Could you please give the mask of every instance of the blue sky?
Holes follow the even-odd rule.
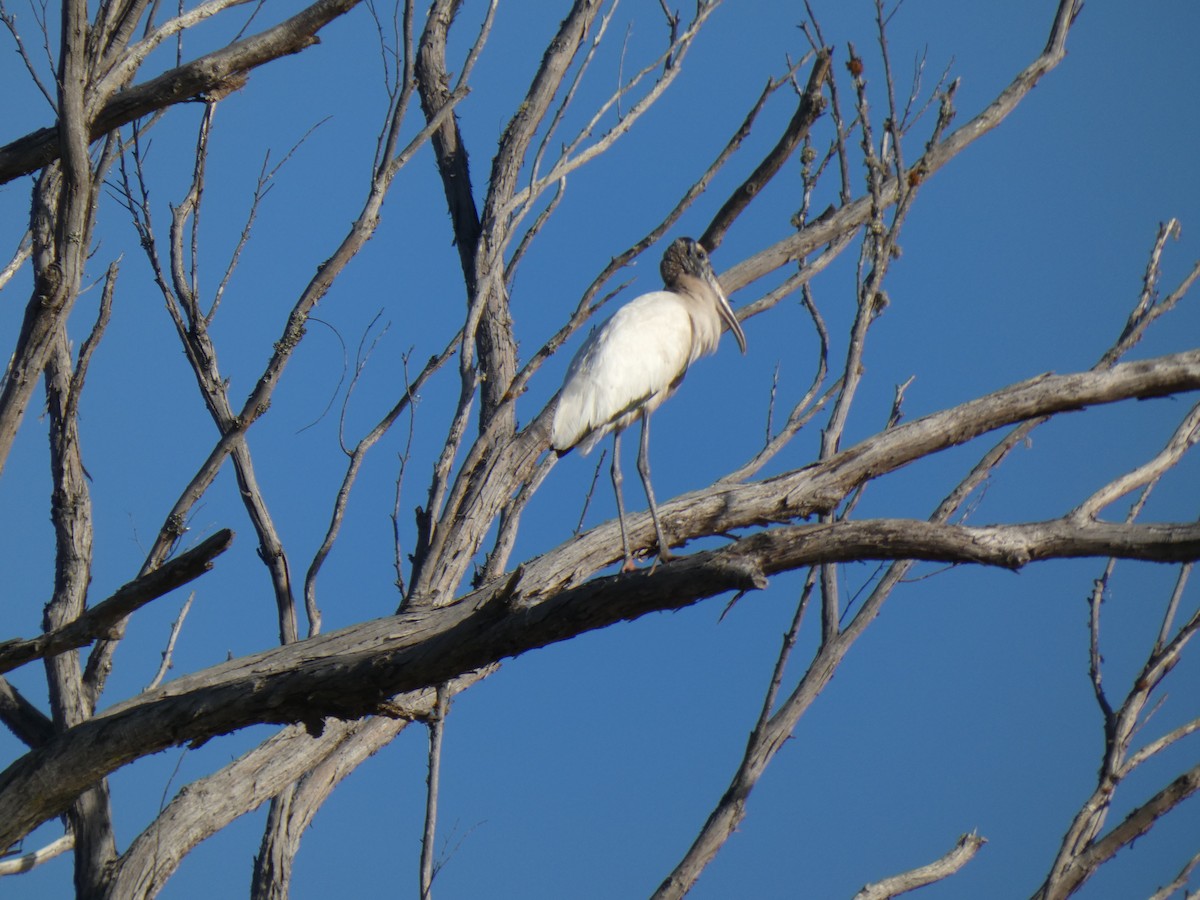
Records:
[[[863,883],[933,860],[974,828],[990,842],[959,876],[922,896],[996,898],[1032,893],[1094,778],[1103,738],[1087,675],[1086,597],[1103,561],[1035,565],[1018,574],[961,568],[901,585],[752,795],[748,818],[698,883],[696,898],[850,897]],[[904,409],[910,419],[1046,371],[1088,368],[1118,334],[1133,303],[1159,221],[1180,218],[1183,234],[1165,253],[1163,285],[1169,290],[1200,255],[1200,180],[1195,176],[1198,8],[1189,0],[1139,5],[1088,3],[1068,42],[1069,54],[1000,128],[976,143],[921,189],[887,287],[892,305],[871,331],[864,384],[848,427],[847,442],[871,435],[885,423],[895,385],[915,375]],[[441,819],[447,861],[434,887],[439,898],[623,897],[649,894],[685,850],[737,765],[801,583],[799,575],[778,577],[719,622],[724,599],[609,629],[521,657],[457,700],[447,727]],[[218,109],[206,202],[202,282],[212,289],[238,236],[264,153],[276,160],[320,121],[278,177],[213,328],[222,366],[240,400],[256,379],[296,295],[356,215],[386,100],[371,22],[362,9],[323,32],[321,46],[263,69]],[[298,581],[322,537],[342,469],[336,435],[344,341],[352,359],[362,333],[387,324],[347,411],[347,435],[360,435],[395,401],[405,376],[443,346],[462,316],[464,290],[428,148],[397,179],[379,232],[322,304],[306,339],[250,446]],[[570,178],[564,203],[521,267],[511,300],[522,351],[531,353],[561,324],[601,266],[654,225],[727,140],[766,81],[805,48],[797,3],[730,2],[716,12],[671,91],[622,144]],[[124,253],[113,323],[94,363],[82,407],[83,441],[97,512],[95,600],[131,578],[175,497],[211,446],[213,432],[126,217],[111,199],[102,210],[92,277]],[[790,301],[746,323],[747,357],[727,342],[655,417],[654,482],[660,502],[734,468],[760,448],[774,373],[782,409],[808,387],[816,344],[805,312]],[[296,862],[293,898],[414,893],[423,802],[425,733],[414,726],[348,779],[316,818]],[[1044,428],[996,474],[971,520],[979,524],[1055,517],[1162,446],[1188,407],[1186,397],[1073,414]],[[892,21],[891,54],[901,78],[923,52],[926,91],[946,66],[960,79],[958,125],[992,99],[1044,46],[1054,3],[908,0]],[[174,660],[180,674],[273,644],[274,603],[229,473],[189,523],[197,540],[224,526],[239,531],[236,545],[201,582]],[[395,609],[390,520],[397,458],[409,435],[399,427],[372,452],[319,591],[327,631]],[[9,629],[25,637],[37,632],[53,569],[44,424],[32,409],[0,484]],[[459,117],[481,188],[498,138],[562,13],[504,3]],[[112,778],[119,844],[126,845],[177,787],[223,764],[270,733],[264,728],[151,757]],[[1174,574],[1164,567],[1123,562],[1104,616],[1105,681],[1115,691],[1131,677],[1154,635]],[[1147,896],[1195,853],[1200,814],[1193,800],[1105,870],[1079,897]],[[266,811],[260,809],[195,850],[162,896],[244,894]],[[985,440],[916,464],[868,490],[857,514],[925,517],[989,444]],[[527,513],[514,561],[569,539],[598,459],[571,455],[558,465]],[[581,93],[578,120],[620,77],[655,51],[664,34],[657,1],[627,2]],[[459,387],[452,367],[422,391],[401,506],[406,542]],[[157,129],[149,160],[159,225],[184,192],[200,105],[183,105]],[[105,698],[112,703],[150,681],[182,593],[160,600],[134,619]],[[799,183],[789,166],[713,256],[718,272],[786,234]],[[768,148],[793,111],[779,93],[743,150],[671,236],[697,233]],[[876,113],[883,109],[870,4],[814,2],[841,77],[849,39],[866,59]],[[840,360],[854,307],[853,250],[813,284]],[[0,76],[11,87],[2,142],[48,122],[48,109],[2,41]],[[1193,297],[1132,352],[1143,358],[1194,347],[1200,323]],[[1149,519],[1188,520],[1197,514],[1196,463],[1187,460],[1150,506]],[[1151,731],[1195,717],[1200,663],[1184,658]],[[1195,760],[1196,744],[1184,742],[1130,788],[1110,822]],[[4,885],[7,897],[65,896],[71,879],[62,859]],[[14,248],[26,223],[28,179],[0,187],[0,249]],[[535,378],[519,415],[528,420],[557,388],[576,340]],[[800,467],[816,456],[820,431],[806,429],[767,471]],[[29,273],[0,296],[0,334],[16,334]],[[585,523],[594,526],[616,512],[603,473]],[[468,2],[449,55],[461,58],[481,10]],[[642,265],[621,300],[658,287],[656,267]],[[81,339],[95,312],[95,289],[81,300],[71,327]],[[842,570],[847,596],[872,581],[874,565]],[[39,668],[12,677],[35,702],[45,702]],[[632,508],[643,505],[626,441],[627,495]],[[189,54],[224,35],[216,25],[187,44]],[[61,833],[52,822],[26,842],[29,850]],[[0,753],[8,761],[22,748],[3,732]],[[736,307],[756,299],[754,287],[731,298]],[[832,182],[813,207],[834,201]]]

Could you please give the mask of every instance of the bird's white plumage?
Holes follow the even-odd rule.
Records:
[[[555,449],[568,449],[587,437],[583,450],[587,451],[621,419],[628,417],[631,423],[644,405],[653,408],[660,404],[690,357],[690,319],[677,296],[664,290],[640,296],[622,308],[591,335],[571,364],[555,416],[552,440]]]
[[[612,428],[625,429],[644,411],[651,412],[671,395],[696,357],[715,351],[722,331],[721,319],[711,305],[686,294],[660,290],[634,298],[592,333],[571,363],[553,421],[551,444],[557,450],[566,450],[578,444],[586,454]]]

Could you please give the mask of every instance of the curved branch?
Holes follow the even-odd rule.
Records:
[[[960,836],[954,848],[942,857],[924,866],[867,885],[855,895],[854,900],[885,900],[944,879],[956,873],[975,856],[987,840],[974,833]]]

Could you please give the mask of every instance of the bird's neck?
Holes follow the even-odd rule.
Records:
[[[720,299],[706,280],[689,275],[682,275],[673,287],[673,291],[682,298],[688,309],[693,328],[693,360],[700,356],[714,352],[718,345],[723,329],[723,321],[717,310]]]

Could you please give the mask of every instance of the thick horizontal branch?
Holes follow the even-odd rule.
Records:
[[[14,763],[0,777],[0,846],[8,846],[43,821],[60,813],[87,786],[136,758],[185,742],[198,742],[258,722],[303,722],[318,731],[323,716],[351,718],[386,710],[387,699],[397,693],[425,687],[542,646],[653,612],[684,607],[726,591],[763,588],[766,574],[832,561],[909,558],[1017,567],[1029,561],[1057,557],[1096,556],[1159,560],[1200,558],[1200,525],[1115,525],[1061,521],[975,528],[906,520],[886,520],[780,527],[649,570],[601,578],[543,597],[522,595],[525,568],[448,606],[411,611],[239,659],[182,678],[110,709],[61,735]]]
[[[7,672],[36,658],[45,657],[81,647],[101,638],[112,638],[115,624],[146,604],[195,579],[212,568],[212,561],[229,547],[233,538],[232,530],[224,529],[208,538],[196,547],[165,563],[159,568],[123,586],[108,598],[85,611],[82,615],[65,626],[32,639],[13,639],[0,643],[0,673]]]
[[[169,71],[149,81],[115,94],[89,125],[90,139],[95,140],[112,130],[159,110],[226,86],[239,75],[280,57],[299,52],[317,41],[316,33],[328,23],[356,6],[361,0],[318,0],[302,12],[271,28]],[[59,133],[56,125],[37,130],[0,148],[0,185],[42,168],[60,156]]]
[[[972,563],[1016,570],[1034,561],[1088,557],[1111,557],[1157,562],[1182,562],[1200,558],[1200,524],[1131,524],[1098,522],[1080,523],[1067,519],[1017,525],[969,527],[906,519],[884,519],[795,526],[770,530],[736,541],[727,551],[753,558],[768,574],[829,562],[912,559],[948,563]]]
[[[1200,389],[1200,349],[1121,365],[1104,370],[1062,375],[1044,375],[1001,389],[983,397],[907,422],[860,442],[823,461],[761,481],[748,483],[720,483],[657,504],[664,531],[680,542],[762,524],[790,522],[833,509],[857,487],[920,459],[969,441],[997,429],[1031,419],[1131,399],[1141,400]],[[527,564],[528,583],[541,583],[547,590],[578,583],[621,557],[618,523],[613,521],[597,526],[561,548]],[[624,517],[632,545],[648,546],[654,535],[648,511]]]

